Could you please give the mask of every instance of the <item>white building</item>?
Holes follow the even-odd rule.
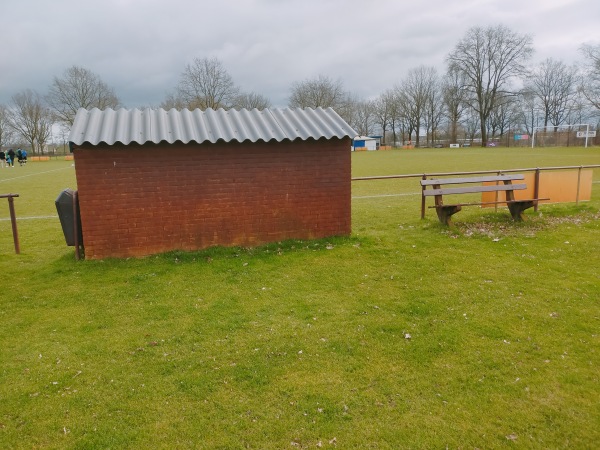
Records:
[[[366,150],[371,151],[377,150],[377,145],[378,139],[373,137],[365,136],[358,136],[353,139],[353,144],[352,149],[353,151],[360,150]]]

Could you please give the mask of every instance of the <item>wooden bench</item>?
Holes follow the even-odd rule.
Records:
[[[423,199],[433,196],[435,200],[435,205],[429,208],[435,208],[440,222],[451,225],[451,216],[461,210],[463,206],[506,204],[514,221],[524,220],[522,214],[524,210],[536,205],[539,200],[550,200],[545,198],[539,199],[515,200],[514,191],[528,188],[524,183],[515,184],[511,182],[524,180],[524,175],[516,174],[512,175],[484,176],[459,178],[427,179],[421,181]],[[505,200],[483,202],[443,204],[443,195],[449,195],[475,193],[483,193],[486,192],[505,192]],[[463,186],[441,187],[448,185],[463,185],[468,184],[470,186]],[[482,185],[482,183],[497,183],[492,185]],[[479,185],[470,185],[475,183]]]

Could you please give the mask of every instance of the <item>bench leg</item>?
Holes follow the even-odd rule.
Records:
[[[529,208],[534,206],[536,202],[534,201],[516,201],[511,203],[508,203],[508,207],[512,217],[514,221],[523,221],[523,217],[522,215],[523,211]]]
[[[456,213],[460,211],[462,207],[457,205],[441,206],[437,206],[436,209],[437,214],[440,221],[442,223],[449,226],[451,225],[451,216]]]

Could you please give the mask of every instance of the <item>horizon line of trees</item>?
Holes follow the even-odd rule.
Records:
[[[503,136],[510,130],[532,135],[534,129],[542,126],[557,129],[562,125],[600,119],[600,45],[583,44],[580,49],[585,59],[580,67],[549,58],[532,67],[527,65],[534,52],[531,35],[517,33],[502,25],[483,27],[471,27],[446,58],[446,72],[441,74],[433,67],[423,65],[410,69],[405,77],[372,100],[363,99],[345,90],[342,82],[321,74],[314,78],[296,82],[291,85],[288,106],[292,108],[332,108],[361,135],[373,135],[376,131],[394,143],[411,141],[418,147],[422,136],[432,145],[442,134],[452,143],[461,140],[480,141],[483,147],[489,141]],[[59,77],[55,77],[45,97],[30,89],[13,95],[10,105],[0,105],[0,148],[17,143],[26,143],[34,154],[41,153],[52,137],[53,124],[60,124],[65,137],[79,108],[117,108],[123,105],[116,92],[97,75],[82,67],[72,66]],[[268,98],[255,92],[242,92],[218,58],[195,58],[182,72],[178,83],[159,106],[165,109],[219,109],[264,109],[272,106]]]

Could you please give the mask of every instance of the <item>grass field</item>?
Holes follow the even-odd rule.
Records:
[[[453,229],[442,228],[432,211],[420,221],[420,190],[417,179],[353,182],[352,237],[282,242],[254,249],[220,248],[191,253],[176,252],[140,259],[75,262],[73,248],[66,247],[53,202],[62,189],[76,185],[71,161],[48,161],[0,171],[0,193],[20,193],[15,201],[22,254],[14,254],[6,199],[0,202],[0,448],[211,448],[487,448],[596,448],[600,439],[600,303],[600,169],[595,169],[592,202],[543,206],[536,213],[528,209],[526,223],[513,223],[508,212],[467,208],[456,215]],[[600,164],[600,149],[443,149],[353,153],[353,176]]]

